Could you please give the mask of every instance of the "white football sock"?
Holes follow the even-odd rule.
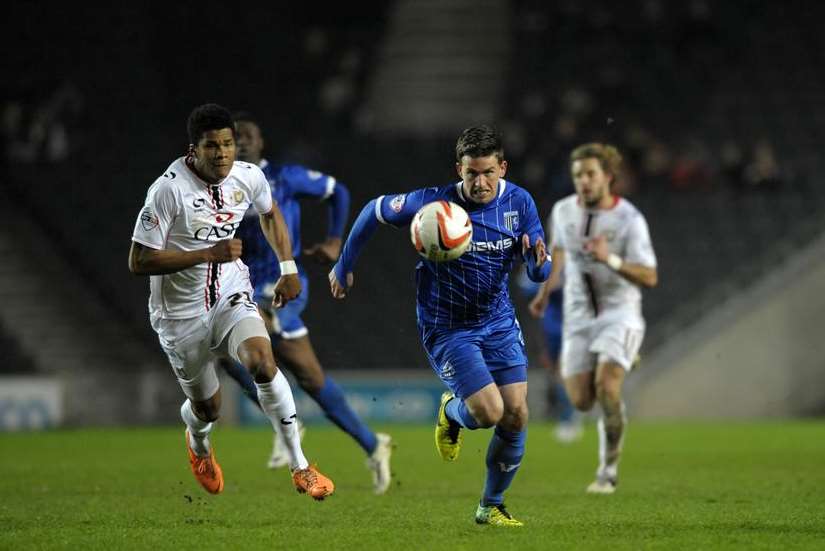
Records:
[[[276,445],[279,450],[287,450],[287,444],[282,430],[280,430],[280,426],[276,428]]]
[[[627,421],[625,404],[619,401],[618,407],[610,411],[602,405],[603,415],[598,421],[597,425],[599,440],[599,464],[598,475],[613,478],[617,477],[618,464],[622,449]]]
[[[195,454],[202,457],[210,455],[210,446],[208,436],[213,427],[213,423],[204,421],[197,417],[193,411],[191,402],[188,398],[182,405],[180,411],[182,419],[188,428],[189,436],[189,445]]]
[[[297,421],[296,409],[291,389],[287,380],[279,369],[270,383],[255,383],[258,391],[258,396],[261,407],[272,424],[274,429],[282,435],[285,449],[288,457],[290,470],[305,469],[309,464],[302,451]]]

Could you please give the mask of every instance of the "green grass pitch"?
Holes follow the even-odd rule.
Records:
[[[264,468],[272,438],[266,430],[217,427],[212,439],[226,479],[224,494],[212,497],[201,490],[188,470],[182,427],[70,431],[0,435],[0,549],[320,549],[443,550],[611,549],[825,549],[825,420],[753,423],[631,423],[616,495],[591,497],[583,492],[593,475],[596,459],[596,435],[592,425],[581,442],[565,447],[553,441],[549,424],[532,424],[525,459],[506,500],[512,513],[527,525],[520,529],[506,529],[474,525],[473,514],[483,483],[483,463],[489,431],[469,432],[457,463],[445,464],[437,457],[430,426],[379,426],[393,435],[396,446],[393,458],[394,483],[386,496],[372,496],[363,454],[351,440],[330,426],[310,426],[304,444],[307,456],[336,481],[336,495],[320,503],[293,491],[287,473]]]

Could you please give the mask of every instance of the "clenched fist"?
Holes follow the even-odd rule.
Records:
[[[231,262],[239,258],[242,253],[242,241],[239,239],[228,239],[226,240],[221,240],[211,247],[208,250],[210,262],[222,263]]]

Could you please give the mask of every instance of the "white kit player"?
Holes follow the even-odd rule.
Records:
[[[621,157],[615,147],[597,142],[578,146],[570,155],[571,171],[576,193],[559,201],[554,205],[551,216],[552,273],[530,305],[531,310],[544,312],[554,282],[564,273],[564,311],[561,371],[571,401],[580,411],[589,411],[597,400],[603,411],[598,423],[599,441],[599,465],[595,481],[586,489],[590,493],[610,494],[616,490],[618,464],[626,421],[620,390],[626,373],[631,370],[644,337],[645,325],[641,307],[641,287],[652,288],[657,284],[657,262],[645,218],[630,202],[611,193],[611,184],[619,173]]]
[[[188,156],[177,159],[150,188],[134,229],[128,267],[134,274],[150,276],[149,320],[187,398],[181,408],[191,469],[199,483],[211,494],[223,491],[223,476],[208,437],[219,414],[221,400],[219,383],[213,360],[217,356],[229,357],[243,364],[254,378],[261,406],[274,428],[285,436],[294,486],[318,500],[334,492],[333,482],[308,463],[301,448],[294,400],[287,380],[275,365],[266,328],[253,299],[247,268],[240,259],[243,242],[232,238],[247,209],[253,204],[260,215],[261,228],[278,257],[282,276],[276,285],[274,304],[282,305],[299,295],[300,284],[292,255],[288,229],[272,197],[267,179],[256,165],[235,161],[235,127],[230,113],[220,105],[206,104],[193,109],[187,123],[191,147]]]

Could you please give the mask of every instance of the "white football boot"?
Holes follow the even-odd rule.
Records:
[[[377,443],[376,447],[372,454],[366,459],[366,465],[372,474],[374,493],[380,495],[385,493],[389,488],[391,479],[390,462],[390,458],[392,453],[392,443],[391,438],[388,434],[380,433],[376,433]]]

